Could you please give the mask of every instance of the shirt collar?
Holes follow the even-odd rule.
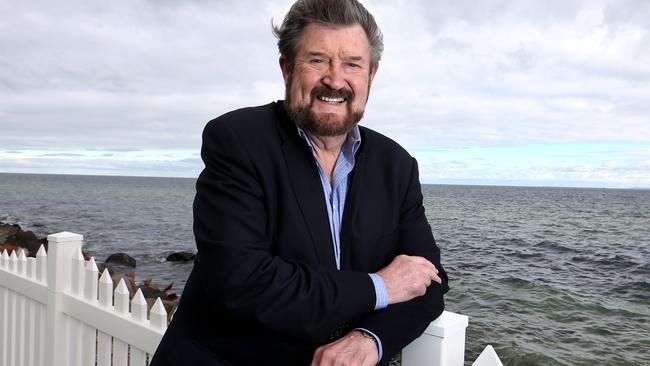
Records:
[[[355,124],[355,126],[349,131],[341,149],[342,152],[345,158],[352,163],[354,163],[354,156],[358,150],[360,146],[361,142],[361,136],[359,126]],[[299,135],[307,144],[312,152],[313,154],[313,146],[309,137],[306,131],[301,128],[296,126]]]

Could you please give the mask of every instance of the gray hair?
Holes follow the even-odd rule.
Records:
[[[313,23],[318,24],[336,26],[348,26],[359,24],[364,30],[370,44],[370,63],[371,69],[379,63],[383,49],[383,36],[374,18],[363,5],[356,0],[298,0],[291,7],[280,27],[273,25],[273,33],[278,40],[278,47],[281,55],[285,57],[289,66],[293,67],[299,41],[306,26]]]

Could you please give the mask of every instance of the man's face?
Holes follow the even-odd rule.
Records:
[[[369,89],[377,68],[370,69],[370,46],[363,28],[359,25],[338,27],[310,24],[304,30],[298,46],[293,67],[281,56],[280,63],[285,81],[287,110],[296,124],[309,132],[322,136],[332,136],[345,135],[362,117],[368,97]]]

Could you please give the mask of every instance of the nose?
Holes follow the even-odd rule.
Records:
[[[343,74],[341,66],[336,63],[331,63],[325,74],[322,79],[323,84],[333,90],[338,90],[344,87],[346,82]]]

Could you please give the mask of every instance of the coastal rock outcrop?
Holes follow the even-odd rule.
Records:
[[[0,252],[4,249],[8,250],[9,252],[13,251],[17,247],[23,248],[27,250],[27,255],[34,257],[41,245],[44,245],[47,250],[47,239],[43,238],[39,239],[32,231],[25,231],[17,224],[9,224],[0,222]]]
[[[100,274],[106,267],[109,271],[115,288],[121,279],[123,279],[129,292],[129,297],[133,298],[138,289],[140,289],[150,308],[158,297],[160,297],[167,311],[169,321],[178,304],[179,299],[178,295],[172,292],[173,283],[168,285],[162,289],[152,285],[152,279],[148,278],[137,284],[135,280],[135,273],[130,268],[136,268],[136,259],[125,253],[116,253],[111,255],[103,262],[96,262]],[[31,231],[24,231],[19,225],[0,222],[0,252],[7,249],[8,253],[22,249],[26,250],[28,255],[34,257],[42,244],[47,250],[47,238],[40,239]],[[194,253],[180,252],[168,256],[168,261],[191,261],[194,257]],[[90,253],[82,252],[85,261],[90,260]]]
[[[195,255],[194,253],[188,252],[177,252],[171,254],[167,256],[166,260],[172,262],[186,262],[191,261],[194,259]]]
[[[111,254],[105,261],[104,263],[109,264],[121,266],[131,267],[135,268],[136,266],[136,260],[132,257],[125,253],[114,253],[116,254]]]

